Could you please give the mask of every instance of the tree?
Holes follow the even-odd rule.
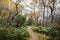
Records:
[[[44,6],[43,17],[43,25],[44,27],[44,23],[45,13],[45,4],[44,0],[42,0],[43,8]]]
[[[19,3],[23,0],[9,0],[13,2],[14,2],[16,10],[16,12],[15,17],[19,12],[18,11],[18,7]]]
[[[54,15],[55,11],[54,12],[55,8],[55,4],[56,0],[52,0],[48,3],[51,4],[52,2],[52,7],[50,4],[49,7],[51,10],[51,24],[52,24],[54,19]]]
[[[9,8],[9,17],[7,19],[8,26],[11,26],[12,22],[16,19],[14,18],[20,13],[18,12],[20,8],[18,7],[20,6],[22,8],[24,7],[21,5],[20,4],[21,0],[10,0],[11,4],[16,5],[11,7],[15,7],[16,10],[10,10]],[[20,11],[21,12],[22,9]]]

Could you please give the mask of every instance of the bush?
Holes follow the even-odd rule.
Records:
[[[32,25],[33,21],[30,19],[28,19],[25,23],[25,25],[29,25],[28,26]]]
[[[24,25],[25,21],[26,18],[21,15],[17,15],[13,24],[17,27],[21,26],[20,27],[23,25]]]
[[[29,32],[28,32],[26,27],[24,28],[18,28],[20,29],[16,28],[9,28],[1,27],[0,30],[0,40],[26,40],[26,37],[29,37]]]
[[[0,40],[6,40],[6,38],[8,31],[5,27],[0,27]]]
[[[6,26],[6,20],[1,19],[0,22],[0,27],[5,26]]]
[[[57,30],[57,26],[54,25],[56,24],[51,24],[53,25],[50,25],[47,27],[38,26],[37,28],[37,26],[32,28],[33,30],[39,33],[42,33],[47,35],[48,36],[52,36],[54,40],[55,40],[59,39],[60,35],[59,34],[59,30]]]
[[[38,26],[40,27],[33,27],[33,30],[39,32],[39,33],[43,33],[47,35],[57,36],[58,34],[58,32],[57,27],[51,25],[47,27]]]

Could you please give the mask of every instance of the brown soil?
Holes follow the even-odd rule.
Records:
[[[28,30],[30,34],[30,38],[29,36],[28,40],[38,40],[38,37],[34,31],[33,32],[31,28],[33,27],[29,26],[28,25]]]

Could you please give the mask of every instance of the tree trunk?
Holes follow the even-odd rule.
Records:
[[[51,25],[53,23],[54,19],[54,12],[55,0],[53,0],[53,8],[51,10]]]
[[[43,6],[44,6],[43,17],[43,26],[44,28],[44,24],[45,22],[44,23],[45,13],[45,5],[44,0],[42,0]]]

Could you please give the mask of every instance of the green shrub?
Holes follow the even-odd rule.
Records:
[[[6,26],[5,25],[6,23],[4,22],[6,21],[1,19],[0,22],[0,27]]]
[[[6,40],[6,37],[7,33],[8,33],[6,28],[4,27],[0,27],[0,40]]]
[[[58,33],[57,27],[51,25],[47,27],[38,26],[40,27],[33,27],[33,30],[39,32],[39,33],[43,33],[49,35],[55,36],[59,34]]]
[[[25,21],[26,18],[21,15],[17,15],[13,24],[17,27],[21,26],[20,27],[23,25],[24,25]]]
[[[59,39],[60,35],[59,34],[59,30],[57,30],[57,25],[56,27],[53,23],[52,25],[50,25],[47,27],[37,26],[32,28],[34,31],[45,34],[49,36],[51,36],[55,39],[53,40],[57,39],[55,40]]]
[[[31,28],[35,31],[39,32],[40,31],[40,27],[34,26]]]
[[[25,22],[26,23],[24,24],[29,26],[33,24],[33,21],[30,19],[29,19]]]
[[[14,28],[16,27],[9,28],[1,27],[0,30],[0,40],[26,40],[26,37],[29,37],[29,32],[28,32],[26,27],[24,28]]]

